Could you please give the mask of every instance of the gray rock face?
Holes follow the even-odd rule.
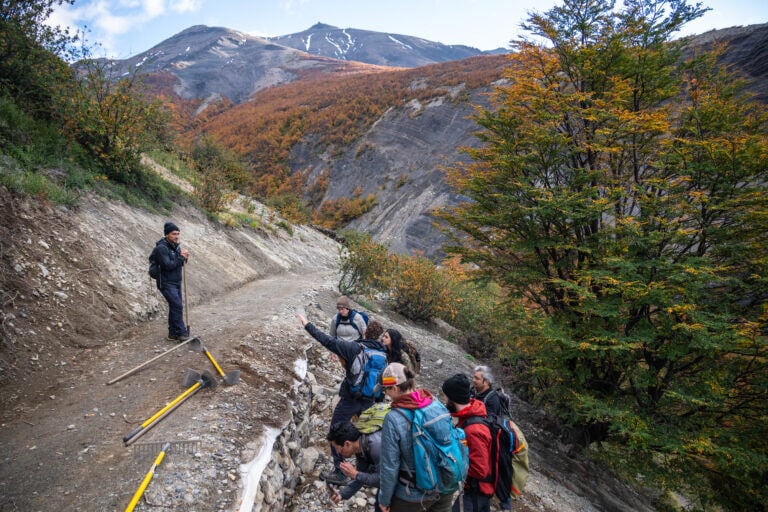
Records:
[[[380,118],[365,135],[339,156],[332,160],[318,156],[310,158],[305,155],[320,154],[326,148],[298,149],[291,164],[292,169],[304,169],[308,164],[318,172],[325,169],[330,171],[330,183],[325,201],[349,195],[359,186],[364,196],[372,192],[378,196],[378,204],[372,210],[351,222],[347,227],[372,234],[373,238],[399,253],[421,252],[428,257],[439,260],[443,253],[442,246],[445,238],[435,226],[431,211],[442,206],[458,204],[463,198],[453,193],[444,180],[442,168],[468,159],[458,148],[476,146],[480,143],[473,134],[480,128],[470,117],[474,111],[472,105],[487,106],[490,87],[470,92],[468,100],[455,101],[460,89],[448,90],[443,98],[423,105],[414,100],[403,108],[393,108]],[[741,71],[751,81],[747,89],[764,102],[768,97],[768,59],[761,57],[768,47],[768,24],[713,31],[690,38],[687,43],[690,47],[708,47],[716,41],[729,43],[728,47],[721,60]]]
[[[414,67],[460,59],[482,54],[478,49],[462,45],[447,45],[407,35],[385,33],[351,28],[341,28],[319,23],[302,32],[269,38],[271,41],[315,55],[330,57],[336,59],[356,61],[379,65],[403,67]]]
[[[471,117],[473,113],[472,104],[486,104],[488,88],[471,91],[469,101],[454,101],[455,96],[464,92],[462,86],[446,92],[444,97],[422,104],[414,100],[402,109],[392,109],[383,115],[362,138],[340,155],[331,159],[310,150],[306,146],[294,153],[292,168],[300,169],[309,166],[317,173],[328,169],[330,181],[325,200],[352,197],[358,187],[364,197],[372,192],[378,199],[378,204],[370,211],[349,224],[350,228],[370,233],[378,241],[387,245],[391,250],[401,253],[423,252],[426,257],[439,258],[442,254],[442,244],[446,239],[434,226],[435,218],[429,213],[436,207],[458,204],[462,198],[452,193],[444,179],[442,167],[468,158],[459,152],[461,147],[477,146],[478,141],[473,134],[479,127]]]
[[[715,42],[726,42],[729,46],[722,56],[722,60],[725,64],[732,65],[743,73],[750,82],[748,89],[763,101],[768,100],[768,59],[766,55],[768,48],[768,22],[758,25],[740,26],[719,30],[715,30],[691,37],[689,47],[701,47],[708,50]]]

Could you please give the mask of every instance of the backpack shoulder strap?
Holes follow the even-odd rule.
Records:
[[[464,420],[464,426],[467,426],[475,424],[486,424],[486,420],[483,418],[479,416],[472,416]]]
[[[408,418],[408,415],[400,408],[393,408],[390,410],[398,412],[408,423],[410,427],[411,423],[412,425],[412,420]]]
[[[358,334],[362,337],[364,336],[364,332],[361,332],[354,320],[357,313],[357,311],[353,309],[350,309],[349,320],[350,325],[357,331],[358,331]]]
[[[348,322],[359,334],[361,336],[365,335],[363,334],[355,323],[354,318],[357,312],[353,309],[350,309],[349,312]],[[335,317],[335,322],[337,329],[341,322],[341,316],[338,312]]]

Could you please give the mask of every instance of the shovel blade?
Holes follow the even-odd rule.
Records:
[[[183,379],[182,386],[185,388],[187,388],[202,380],[203,374],[193,369],[187,369]]]
[[[202,388],[208,387],[213,388],[217,387],[218,383],[216,378],[211,373],[206,370],[201,376]]]
[[[202,352],[204,348],[202,343],[199,338],[195,337],[193,339],[188,342],[188,349],[197,352]]]
[[[239,382],[240,374],[240,370],[234,370],[228,372],[222,376],[222,380],[225,386],[229,386],[237,384]]]

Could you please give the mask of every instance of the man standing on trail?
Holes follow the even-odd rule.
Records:
[[[491,450],[492,443],[490,430],[485,424],[478,422],[467,422],[471,418],[478,418],[482,419],[486,417],[486,408],[482,401],[470,397],[471,382],[465,374],[459,373],[443,381],[442,390],[447,399],[446,407],[453,417],[458,419],[457,426],[464,430],[469,453],[469,467],[462,495],[456,501],[453,506],[453,512],[490,512],[490,502],[495,490],[495,483],[487,480],[492,479]]]
[[[493,390],[494,378],[493,374],[488,366],[477,366],[474,369],[472,380],[474,391],[473,399],[474,398],[483,402],[489,416],[495,415],[502,416],[506,413],[497,391]]]
[[[366,323],[361,314],[351,308],[350,302],[347,296],[342,295],[337,300],[337,313],[331,318],[329,335],[347,341],[353,341],[361,339],[364,336],[366,328]]]
[[[182,282],[182,268],[188,261],[189,253],[186,249],[182,249],[179,244],[180,230],[178,226],[172,222],[166,222],[164,226],[164,237],[157,242],[152,254],[160,269],[160,277],[157,281],[158,288],[168,303],[169,308],[168,327],[168,339],[172,341],[183,341],[189,337],[189,331],[183,320],[183,306],[181,286]]]

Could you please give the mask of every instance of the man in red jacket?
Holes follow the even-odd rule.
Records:
[[[483,402],[470,397],[471,382],[466,374],[457,374],[444,381],[442,385],[442,390],[447,399],[446,408],[450,411],[452,416],[458,419],[458,426],[464,429],[469,452],[469,467],[462,498],[464,512],[490,512],[490,501],[494,491],[494,482],[490,481],[492,476],[491,459],[491,435],[487,426],[481,423],[466,425],[468,419],[476,416],[486,418],[486,409]],[[453,512],[459,512],[461,504],[457,499],[453,507]]]

